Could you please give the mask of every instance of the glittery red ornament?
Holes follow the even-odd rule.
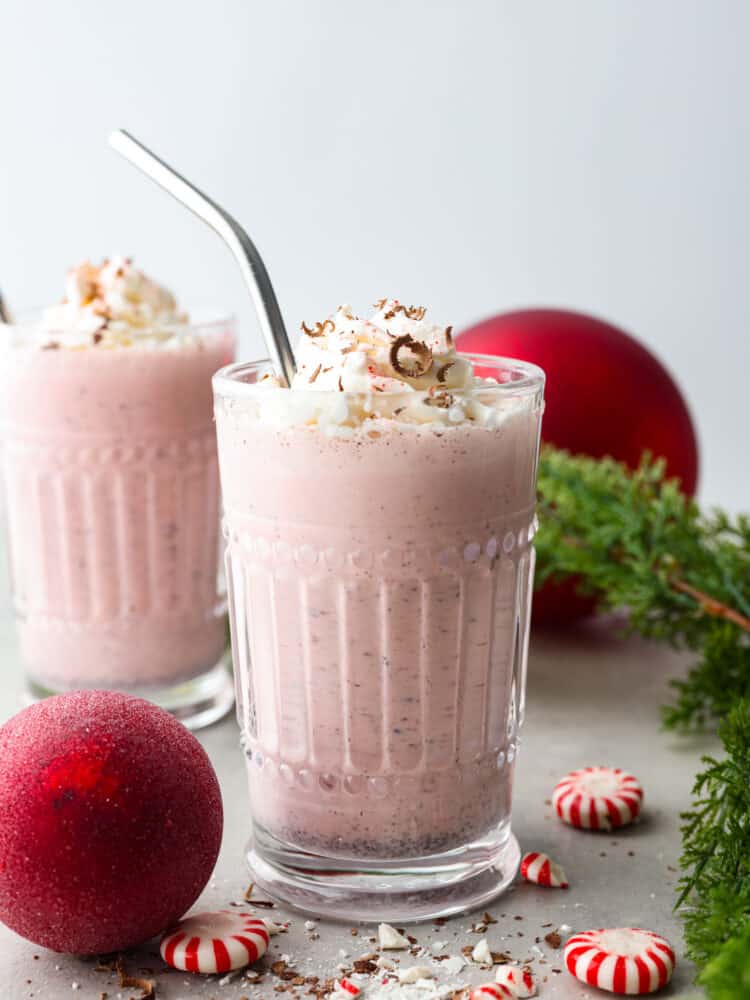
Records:
[[[129,948],[159,933],[182,916],[199,895],[211,875],[220,847],[223,823],[221,795],[212,765],[196,738],[166,712],[145,701],[113,692],[85,691],[56,696],[23,710],[0,729],[0,920],[33,942],[57,951],[81,954],[101,954]]]

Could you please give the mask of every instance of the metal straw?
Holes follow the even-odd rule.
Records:
[[[12,318],[1,292],[0,293],[0,322],[4,324],[12,324]]]
[[[269,354],[286,383],[290,384],[296,368],[293,354],[276,296],[266,268],[255,246],[243,228],[229,214],[126,131],[116,129],[108,139],[112,147],[210,226],[224,241],[235,256],[252,297]]]

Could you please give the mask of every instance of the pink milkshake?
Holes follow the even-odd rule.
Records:
[[[457,355],[448,329],[428,324],[423,312],[390,300],[380,303],[372,320],[360,320],[346,306],[303,334],[292,389],[281,388],[264,365],[235,365],[214,378],[238,710],[248,765],[254,828],[250,860],[256,875],[269,889],[298,906],[348,918],[380,915],[408,919],[449,912],[486,901],[512,879],[519,851],[510,831],[512,773],[523,709],[533,552],[535,481],[544,376],[531,365]]]
[[[211,375],[233,357],[234,337],[230,320],[192,325],[178,309],[171,294],[139,272],[127,260],[114,259],[97,268],[84,263],[69,273],[64,304],[45,311],[41,324],[0,329],[0,428],[11,569],[22,659],[33,695],[87,686],[137,691],[167,706],[191,725],[203,724],[224,713],[231,703],[223,664],[225,604],[217,573],[220,557],[218,476],[210,388]]]

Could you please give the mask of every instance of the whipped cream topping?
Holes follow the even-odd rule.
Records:
[[[297,368],[290,391],[264,393],[256,416],[276,424],[317,426],[329,435],[352,436],[364,427],[370,432],[398,427],[457,426],[468,422],[492,429],[503,416],[497,396],[489,391],[497,386],[497,379],[477,377],[470,360],[455,350],[451,327],[436,325],[427,320],[425,307],[404,306],[396,299],[383,299],[375,305],[375,313],[367,320],[355,315],[350,306],[341,306],[328,318],[311,326],[303,323],[301,339],[296,352]],[[259,383],[270,388],[281,387],[278,378],[269,374]],[[504,402],[504,414],[514,403]]]
[[[156,342],[167,341],[174,337],[187,322],[187,315],[179,309],[171,292],[134,267],[131,258],[115,257],[105,260],[98,266],[85,261],[70,269],[66,278],[63,302],[44,310],[42,324],[49,337],[57,333],[64,335],[59,346],[126,346],[146,340]]]
[[[296,353],[298,369],[292,385],[293,389],[341,390],[347,392],[396,392],[431,388],[445,390],[470,387],[473,379],[471,363],[457,354],[452,339],[452,328],[435,325],[425,320],[426,310],[422,307],[404,306],[394,298],[377,302],[375,314],[369,320],[356,317],[349,306],[341,306],[326,320],[312,327],[302,324],[303,334]]]

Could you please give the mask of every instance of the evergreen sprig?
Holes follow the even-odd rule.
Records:
[[[750,997],[750,703],[742,698],[718,727],[725,752],[724,759],[703,758],[705,769],[698,775],[693,789],[694,803],[691,810],[683,814],[683,849],[680,862],[683,873],[677,905],[685,904],[685,934],[688,954],[702,970],[699,979],[713,998]]]
[[[550,579],[574,578],[581,593],[594,594],[601,610],[628,610],[628,629],[697,654],[698,658],[685,679],[674,680],[675,701],[663,710],[666,725],[675,728],[699,728],[726,714],[738,698],[750,695],[750,518],[743,515],[733,518],[722,512],[705,513],[680,491],[678,481],[665,478],[664,462],[646,455],[635,472],[611,459],[596,460],[544,446],[539,462],[539,532],[536,539],[538,559],[537,586]]]

